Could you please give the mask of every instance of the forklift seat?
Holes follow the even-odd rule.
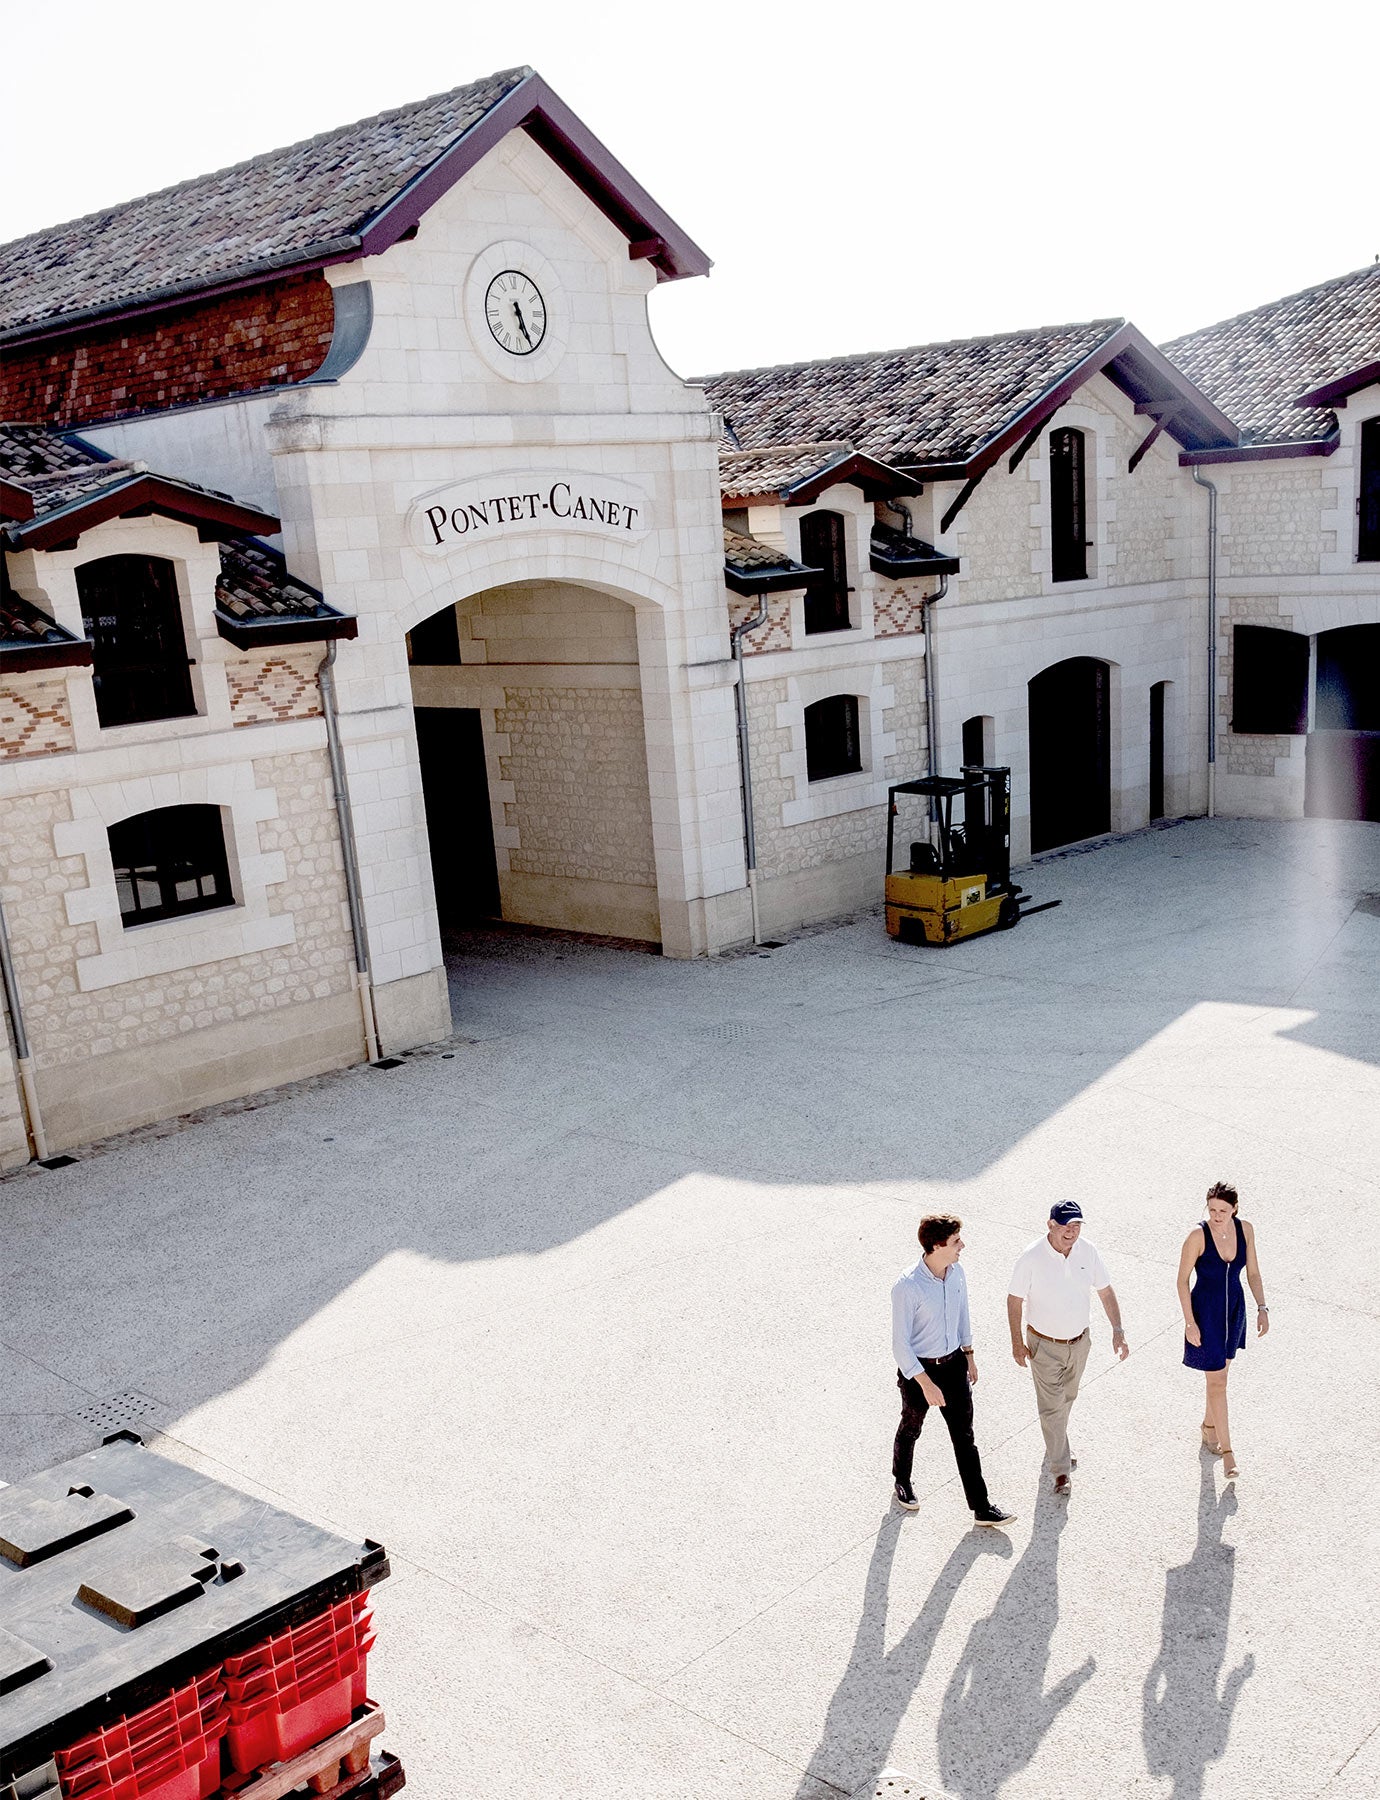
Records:
[[[938,874],[940,870],[940,861],[937,851],[933,845],[927,842],[912,842],[910,849],[910,872],[920,874]]]

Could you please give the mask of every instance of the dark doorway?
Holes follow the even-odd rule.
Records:
[[[482,918],[500,916],[501,909],[480,712],[474,708],[414,708],[429,843],[439,920],[443,928]]]
[[[1308,816],[1380,821],[1380,624],[1335,629],[1318,635],[1314,727],[1308,738],[1305,774],[1305,811]]]
[[[964,721],[962,727],[962,762],[965,767],[985,767],[990,759],[987,746],[989,718],[985,715],[976,715]]]
[[[1109,670],[1107,664],[1092,658],[1072,658],[1043,671],[1028,683],[1031,843],[1032,853],[1106,833],[1110,828],[1110,757]]]
[[[1165,814],[1165,709],[1167,682],[1153,684],[1150,693],[1149,754],[1149,801],[1148,816],[1151,820],[1163,818]]]

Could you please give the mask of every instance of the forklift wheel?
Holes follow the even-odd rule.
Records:
[[[1003,898],[997,921],[997,928],[1004,930],[1012,928],[1019,923],[1021,917],[1019,900],[1015,894],[1009,894]]]

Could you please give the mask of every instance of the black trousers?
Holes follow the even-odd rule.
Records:
[[[973,1433],[973,1404],[965,1357],[960,1353],[941,1359],[922,1359],[923,1370],[943,1393],[945,1402],[941,1412],[950,1436],[956,1463],[968,1506],[976,1513],[988,1509],[990,1502]],[[904,1377],[898,1369],[897,1382],[902,1394],[902,1414],[894,1443],[893,1478],[910,1483],[915,1445],[930,1407],[917,1380]]]

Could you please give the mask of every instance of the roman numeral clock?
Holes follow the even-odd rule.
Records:
[[[561,285],[552,266],[532,246],[511,240],[489,246],[474,260],[465,282],[465,311],[472,342],[490,368],[511,381],[530,381],[544,378],[554,370],[565,349],[567,325]]]

